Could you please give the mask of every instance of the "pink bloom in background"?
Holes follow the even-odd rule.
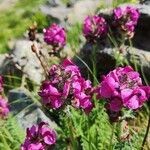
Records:
[[[126,14],[130,16],[130,19],[133,23],[134,24],[136,25],[139,18],[139,13],[138,9],[137,9],[133,7],[128,6],[127,8],[126,6]]]
[[[43,29],[44,35],[44,41],[48,44],[52,46],[53,48],[60,47],[58,48],[63,48],[65,46],[66,42],[66,34],[64,28],[61,27],[56,24],[52,24],[49,28]]]
[[[0,96],[0,118],[4,118],[8,116],[9,111],[8,104],[6,100]]]
[[[139,20],[139,15],[140,15],[138,10],[137,9],[133,7],[128,6],[124,8],[120,7],[117,7],[116,10],[115,8],[113,12],[115,23],[121,30],[131,33],[134,32],[135,27],[137,24],[138,18]]]
[[[145,101],[147,101],[150,96],[150,87],[148,86],[144,86],[142,85],[142,81],[138,72],[134,71],[131,66],[129,66],[122,68],[123,67],[119,67],[115,69],[106,75],[103,79],[100,85],[96,90],[96,94],[97,93],[99,97],[106,98],[108,101],[109,105],[109,109],[114,112],[120,111],[123,106],[129,109],[133,109],[131,110],[137,109],[141,107]]]
[[[84,21],[83,28],[83,34],[88,41],[89,41],[93,40],[92,41],[96,39],[101,38],[105,35],[106,35],[107,31],[107,24],[104,18],[96,15],[94,16],[87,16]]]
[[[3,90],[3,80],[1,75],[0,78],[0,94]]]
[[[84,110],[87,114],[88,113],[92,110],[93,106],[92,101],[91,103],[92,93],[92,88],[91,83],[89,80],[85,80],[81,75],[79,69],[74,63],[67,59],[63,61],[62,65],[54,65],[50,68],[49,75],[49,80],[44,81],[41,86],[39,93],[42,99],[44,104],[48,107],[53,109],[57,109],[67,105],[71,105],[76,108],[80,108]]]
[[[21,146],[21,150],[46,150],[53,146],[56,142],[56,132],[54,130],[50,129],[46,123],[42,122],[40,124],[36,126],[34,124],[31,128],[27,128],[26,134],[26,138],[24,142]]]

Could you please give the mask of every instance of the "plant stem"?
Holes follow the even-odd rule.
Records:
[[[142,143],[141,150],[144,150],[144,146],[146,142],[148,135],[150,127],[150,110],[149,112],[149,118],[147,127],[145,135]]]
[[[47,79],[49,75],[47,70],[47,66],[45,66],[45,65],[41,59],[41,57],[39,56],[37,47],[36,47],[34,43],[31,47],[32,51],[33,51],[40,62],[41,65],[44,71],[44,72]]]
[[[95,62],[97,61],[96,54],[96,48],[94,44],[93,46],[92,54],[91,57],[92,55],[91,60],[93,69],[93,73],[95,77],[97,77],[96,66],[97,63]],[[97,84],[97,82],[95,78],[93,77],[94,84],[93,82],[94,86],[98,85]]]
[[[138,67],[136,62],[135,53],[135,48],[134,50],[132,42],[129,38],[129,42],[132,52],[131,50],[132,55],[131,53],[131,57],[133,60],[134,66],[136,71],[138,71]]]
[[[95,80],[98,85],[99,83],[99,82],[97,78],[94,74],[90,68],[80,57],[76,55],[75,57],[77,57],[87,68]]]

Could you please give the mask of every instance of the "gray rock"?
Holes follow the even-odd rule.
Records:
[[[67,7],[71,7],[78,1],[80,0],[70,0],[66,1],[66,3],[61,2],[63,1],[61,0],[48,0],[47,3],[50,7],[56,7],[61,6],[65,6],[64,4],[66,4],[66,6]]]
[[[0,67],[0,73],[5,74],[9,74],[9,72],[13,72],[16,74],[14,75],[21,76],[22,74],[22,73],[26,75],[26,77],[33,81],[37,84],[41,84],[40,83],[43,79],[43,70],[39,61],[35,55],[32,51],[31,48],[32,42],[27,40],[20,40],[16,41],[14,49],[11,51],[9,57],[5,58],[5,59]]]
[[[96,62],[95,62],[97,74],[98,80],[102,74],[103,75],[107,73],[114,68],[115,68],[116,62],[113,56],[112,57],[112,52],[113,52],[111,48],[104,47],[106,48],[101,49],[101,47],[97,47],[96,49],[97,49],[95,57]],[[82,55],[80,56],[82,59],[91,69],[91,71],[93,67],[92,63],[93,65],[92,59],[93,61],[92,53],[93,49],[91,45],[89,44],[85,44],[80,53]],[[81,72],[84,77],[87,77],[87,74],[92,76],[89,72],[89,70],[87,68],[80,60],[76,59],[75,61],[78,65],[80,68]]]
[[[53,7],[55,8],[51,7],[47,6],[49,5],[44,5],[40,7],[40,11],[44,14],[51,17],[55,19],[59,22],[61,22],[65,20],[68,14],[71,10],[71,8],[67,8],[64,6]]]
[[[74,24],[74,23],[78,22],[82,23],[83,21],[87,15],[91,15],[94,14],[98,6],[99,2],[98,0],[82,0],[84,1],[79,1],[74,4],[74,6],[69,14],[67,16],[69,25],[70,24]]]
[[[50,7],[55,7],[63,5],[62,1],[60,0],[48,0],[47,2]]]
[[[43,121],[48,123],[51,126],[49,127],[55,128],[56,126],[55,122],[48,118],[40,108],[40,106],[35,103],[34,103],[29,94],[25,89],[14,89],[15,90],[11,90],[9,93],[8,99],[10,103],[10,109],[12,113],[16,117],[17,121],[22,128],[25,129],[28,127],[30,127],[34,124],[37,124]]]
[[[133,39],[133,44],[136,48],[145,50],[146,51],[150,51],[150,39],[149,41],[150,37],[150,5],[140,5],[140,4],[136,7],[139,8],[141,14],[139,19],[138,24],[135,31],[135,35]]]
[[[140,72],[144,71],[143,72],[149,81],[150,77],[150,52],[144,50],[138,49],[134,47],[125,46],[123,52],[118,59],[122,60],[125,58],[127,58],[128,62],[130,62],[130,64],[134,65],[134,62],[135,61],[139,69],[139,73]],[[104,47],[106,48],[101,49],[101,47],[96,48],[98,49],[96,53],[96,63],[97,73],[101,73],[97,75],[99,77],[102,75],[106,74],[111,70],[112,70],[116,67],[116,63],[114,55],[114,52],[117,53],[117,50],[114,48]],[[83,47],[82,51],[82,55],[81,55],[83,60],[88,64],[88,66],[92,68],[92,64],[91,60],[89,56],[91,55],[92,47],[92,46],[87,45]],[[84,66],[78,65],[80,66],[83,73],[83,74],[87,74],[86,73],[87,68],[83,65]],[[134,58],[134,60],[132,59]]]
[[[7,54],[0,54],[0,69],[2,67],[5,60],[7,58]]]
[[[75,0],[71,0],[70,3],[70,5],[73,7],[67,7],[63,5],[59,5],[56,7],[52,7],[49,5],[44,5],[40,7],[40,9],[42,13],[51,17],[57,20],[62,23],[62,22],[66,21],[70,24],[73,24],[77,22],[81,22],[82,23],[85,18],[85,16],[89,15],[94,14],[94,13],[96,10],[99,3],[99,1],[97,0],[85,0],[81,1]]]
[[[18,89],[14,89],[10,91],[9,92],[8,99],[11,104],[11,107],[10,108],[12,113],[16,115],[17,114],[25,108],[31,105],[32,103],[33,105],[33,102],[30,97],[24,89],[20,89],[20,88]]]
[[[140,2],[141,4],[150,5],[150,0],[141,0]]]

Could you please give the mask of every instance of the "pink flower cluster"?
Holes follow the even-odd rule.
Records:
[[[88,41],[92,41],[96,39],[101,38],[105,35],[106,35],[107,31],[107,24],[104,18],[96,15],[94,16],[87,16],[84,21],[83,28],[83,33],[85,37]]]
[[[49,28],[45,29],[43,29],[44,35],[44,41],[48,44],[50,44],[53,48],[53,50],[57,50],[55,49],[58,48],[60,49],[64,47],[66,43],[66,34],[64,28],[61,27],[56,24],[52,24]]]
[[[76,108],[81,108],[87,113],[89,113],[93,107],[93,105],[91,101],[92,93],[92,88],[91,83],[89,80],[85,80],[81,75],[79,70],[77,66],[70,61],[71,60],[66,59],[62,64],[63,65],[54,65],[50,68],[49,75],[49,80],[44,81],[41,87],[39,94],[42,98],[43,99],[43,103],[48,107],[54,109],[56,109],[64,107],[67,105],[71,105]]]
[[[8,116],[9,111],[8,104],[6,100],[0,96],[0,118],[4,119],[4,118]]]
[[[123,106],[129,109],[135,110],[136,109],[140,108],[143,104],[150,96],[150,87],[148,86],[143,86],[142,83],[141,79],[138,72],[135,71],[129,66],[122,68],[121,67],[117,68],[104,77],[100,85],[97,90],[98,97],[102,97],[107,99],[108,100],[107,107],[109,109],[113,112],[119,112]]]
[[[0,118],[4,119],[5,118],[6,118],[9,112],[8,104],[6,100],[1,96],[3,89],[3,80],[1,76],[0,77]]]
[[[56,133],[55,131],[50,129],[46,123],[42,122],[40,124],[36,126],[34,124],[31,128],[27,128],[26,138],[24,142],[21,146],[21,150],[46,150],[51,148],[56,142]]]
[[[139,16],[139,11],[136,9],[132,7],[128,6],[124,8],[118,7],[115,9],[114,9],[113,13],[114,11],[114,15],[115,23],[121,30],[130,34],[133,32],[134,32],[135,27],[137,24],[137,23]]]

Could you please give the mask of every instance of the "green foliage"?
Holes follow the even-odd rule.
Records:
[[[78,50],[80,46],[81,41],[82,29],[82,24],[78,23],[77,23],[74,25],[69,28],[68,27],[67,36],[67,42],[70,46],[72,49],[73,50]]]
[[[104,107],[103,109],[103,104],[98,103],[96,108],[88,115],[81,111],[77,111],[77,110],[73,108],[68,108],[71,110],[69,111],[68,111],[66,115],[60,117],[61,119],[61,124],[59,129],[58,130],[59,136],[58,145],[61,143],[65,143],[66,147],[71,146],[69,147],[73,147],[73,150],[81,150],[79,149],[88,150],[103,150],[108,149],[111,132],[111,125],[109,124],[108,117],[106,113]],[[72,142],[73,140],[73,144]]]
[[[15,118],[11,117],[5,122],[3,122],[3,126],[1,123],[0,138],[0,149],[3,150],[1,149],[8,150],[17,150],[19,149],[21,144],[24,139],[25,136],[23,131],[21,130],[16,121]]]
[[[63,4],[64,3],[66,5],[71,1],[69,0],[61,0]]]
[[[115,7],[121,4],[126,3],[136,3],[140,0],[113,0],[113,6]]]

